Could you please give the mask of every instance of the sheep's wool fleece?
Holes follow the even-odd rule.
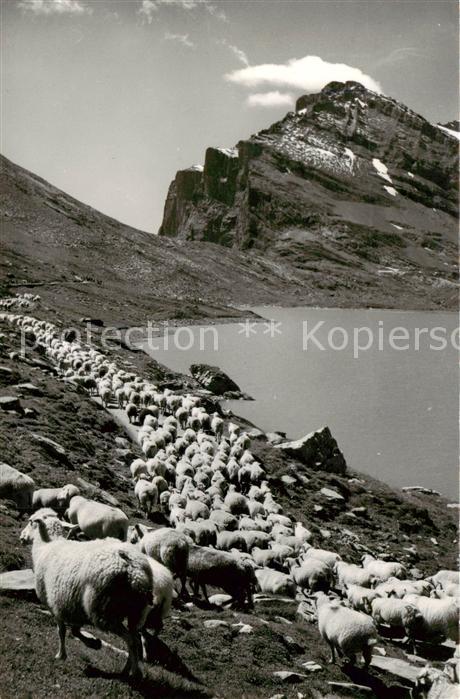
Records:
[[[331,640],[338,644],[345,654],[354,654],[360,651],[368,644],[368,640],[372,638],[376,638],[376,629],[372,620],[368,615],[342,606],[335,602],[320,605],[318,609],[318,626],[321,636],[326,640]]]
[[[153,585],[152,571],[147,558],[130,544],[123,544],[116,540],[105,540],[85,542],[55,541],[41,546],[34,559],[34,564],[37,594],[41,602],[46,604],[57,619],[77,625],[88,623],[104,628],[112,618],[125,618],[131,609],[132,591],[136,592],[145,597],[145,603],[149,602]]]

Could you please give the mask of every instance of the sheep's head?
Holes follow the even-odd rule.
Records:
[[[31,516],[26,526],[22,531],[20,537],[21,544],[30,544],[34,542],[35,538],[39,535],[42,542],[48,542],[60,538],[67,538],[73,531],[76,527],[58,519],[57,514],[50,508],[42,508]]]

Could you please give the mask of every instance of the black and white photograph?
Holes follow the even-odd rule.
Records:
[[[0,0],[0,699],[456,699],[460,696],[459,445],[459,6],[457,0]]]

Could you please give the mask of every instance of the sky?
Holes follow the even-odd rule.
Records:
[[[283,117],[300,95],[318,91],[331,80],[357,79],[368,87],[398,99],[434,123],[458,118],[458,6],[456,0],[196,0],[1,0],[1,152],[16,163],[36,173],[78,199],[130,225],[155,233],[160,226],[167,189],[177,170],[203,162],[207,146],[229,147]]]

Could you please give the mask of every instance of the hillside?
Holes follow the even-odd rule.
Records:
[[[399,307],[455,307],[457,294],[458,164],[458,135],[455,122],[436,127],[401,103],[363,88],[358,82],[328,84],[320,93],[298,98],[295,112],[289,112],[283,120],[241,142],[233,149],[207,148],[203,167],[197,166],[178,172],[168,192],[160,235],[187,241],[212,241],[229,248],[263,253],[266,259],[282,260],[312,285],[328,289],[332,298],[354,297],[356,306],[371,304]]]

